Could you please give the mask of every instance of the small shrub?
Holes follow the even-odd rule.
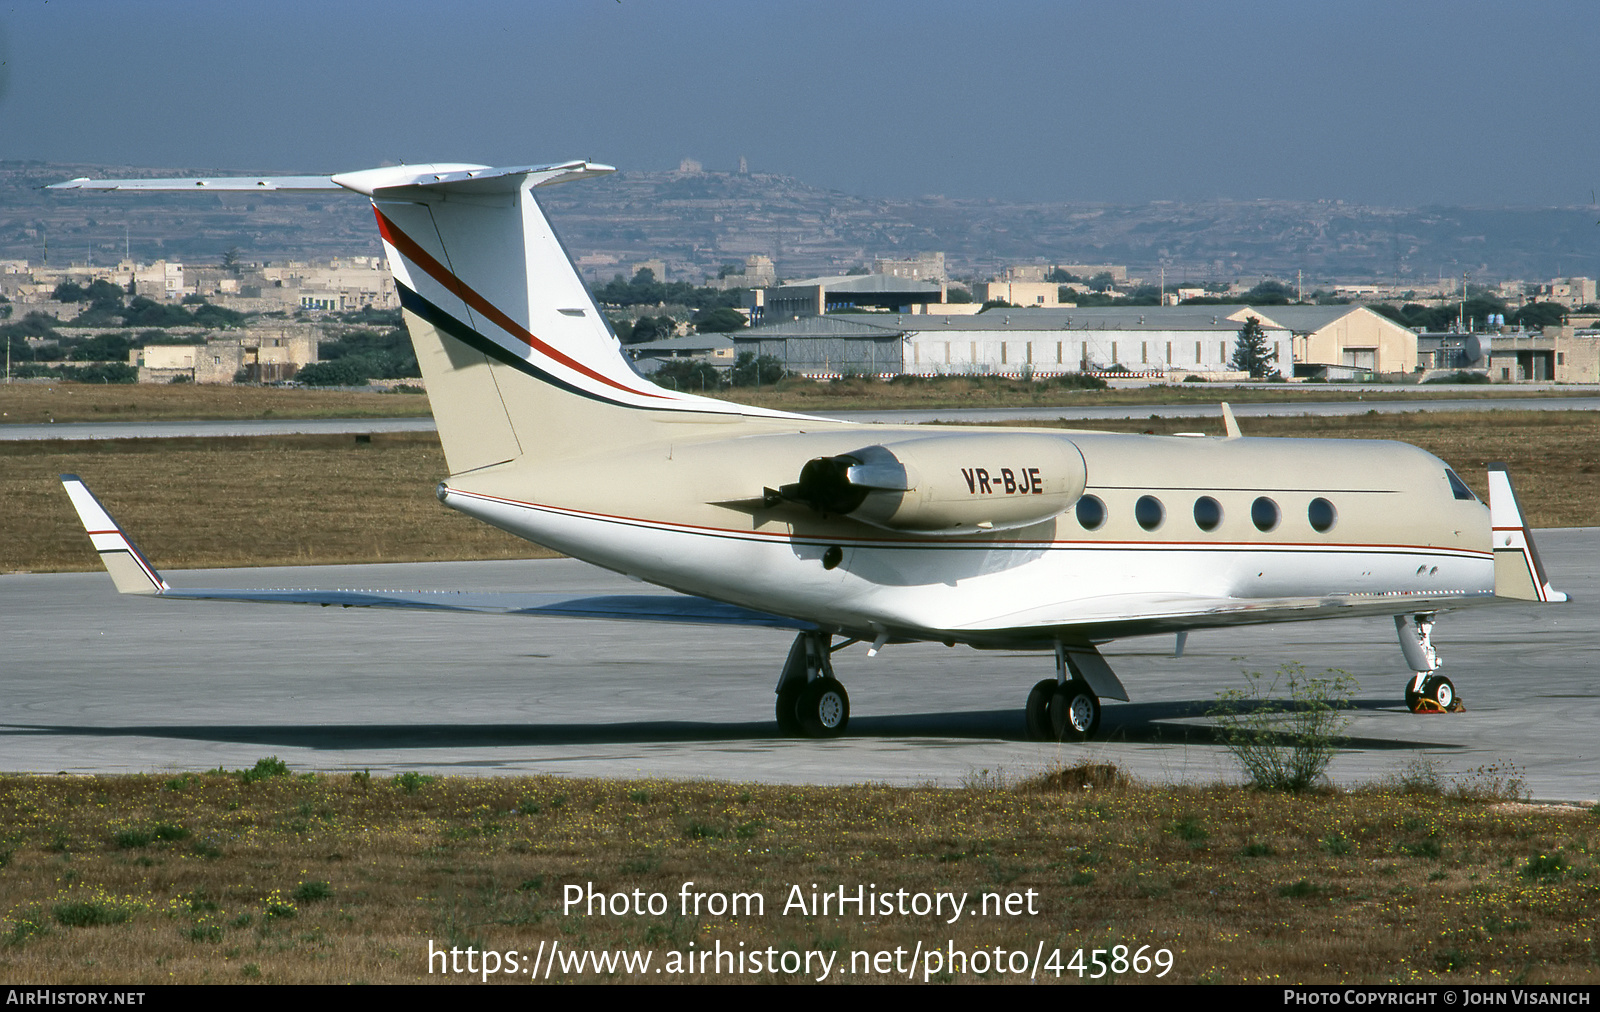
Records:
[[[1438,762],[1426,756],[1417,756],[1410,759],[1396,772],[1385,779],[1384,785],[1400,793],[1410,795],[1441,796],[1444,792],[1444,780]]]
[[[1248,689],[1219,692],[1219,706],[1210,711],[1218,726],[1221,740],[1255,786],[1267,790],[1304,791],[1318,784],[1335,754],[1348,720],[1340,711],[1347,707],[1357,684],[1349,674],[1331,670],[1322,676],[1308,676],[1301,664],[1285,664],[1271,679],[1259,672],[1245,672]],[[1291,697],[1286,705],[1273,697],[1283,690]]]
[[[155,833],[146,827],[131,827],[116,831],[113,835],[113,841],[118,849],[135,849],[147,846],[155,840]]]
[[[51,911],[56,921],[65,927],[88,927],[121,924],[127,922],[141,909],[141,905],[129,899],[98,893],[88,898],[57,903]]]
[[[1353,849],[1350,840],[1341,834],[1336,833],[1322,838],[1319,842],[1320,849],[1333,856],[1341,856],[1348,855]]]
[[[32,906],[14,914],[11,929],[5,936],[5,944],[9,946],[20,946],[31,938],[48,934],[51,930],[42,909],[37,906]]]
[[[1273,856],[1275,852],[1273,848],[1268,844],[1256,842],[1249,843],[1240,851],[1240,855],[1244,857],[1264,857]]]
[[[354,785],[362,790],[366,790],[370,787],[371,777],[370,770],[364,770],[351,773],[351,780]]]
[[[1281,887],[1278,891],[1279,897],[1292,898],[1305,898],[1314,896],[1321,892],[1321,888],[1307,880],[1303,879],[1292,884]]]
[[[188,928],[180,930],[180,934],[187,940],[199,943],[219,943],[223,937],[223,930],[220,926],[209,924],[196,924]]]
[[[692,821],[684,828],[684,835],[691,840],[722,839],[726,834],[723,829],[714,825],[697,821]]]
[[[1526,800],[1530,795],[1520,769],[1515,764],[1507,762],[1503,764],[1498,762],[1478,767],[1468,773],[1465,778],[1452,784],[1448,792],[1452,799],[1467,802],[1501,802]]]
[[[414,794],[423,786],[432,782],[436,778],[414,771],[409,771],[398,775],[394,782],[408,794]]]
[[[1209,833],[1199,821],[1198,819],[1192,816],[1185,816],[1169,826],[1168,830],[1184,840],[1192,842],[1198,842],[1209,838]]]
[[[1082,760],[1071,765],[1059,766],[1023,781],[1016,788],[1022,792],[1072,792],[1095,789],[1129,789],[1136,785],[1133,778],[1115,764]]]
[[[1399,848],[1402,853],[1408,856],[1426,858],[1439,858],[1442,853],[1442,848],[1438,841],[1433,839],[1428,839],[1417,843],[1402,843]]]
[[[240,771],[240,778],[245,783],[253,783],[277,777],[286,777],[289,773],[286,763],[277,757],[273,756],[259,759],[251,769]]]
[[[1568,870],[1568,865],[1563,854],[1542,854],[1529,858],[1521,870],[1522,876],[1526,878],[1548,878],[1560,876]]]
[[[331,884],[325,881],[302,881],[292,895],[294,900],[302,902],[313,902],[329,898],[333,895]]]
[[[293,919],[298,913],[298,907],[291,901],[284,898],[278,890],[273,890],[263,902],[263,913],[266,918]]]
[[[189,830],[182,826],[163,823],[158,823],[153,829],[154,839],[162,841],[181,841],[190,835]]]

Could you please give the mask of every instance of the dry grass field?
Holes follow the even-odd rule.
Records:
[[[1078,980],[1074,951],[1086,975],[1097,973],[1090,950],[1126,946],[1124,961],[1099,972],[1121,982],[1326,983],[1593,983],[1600,975],[1594,911],[1600,907],[1600,821],[1595,810],[1505,804],[1516,783],[1491,771],[1451,790],[1422,775],[1370,790],[1292,796],[1234,788],[1133,787],[1110,766],[1078,766],[1010,785],[986,781],[963,788],[807,787],[556,779],[203,775],[0,779],[0,980],[45,983],[465,982],[479,975],[429,972],[428,948],[468,950],[518,951],[529,964],[496,958],[496,982],[526,981],[542,942],[569,954],[623,951],[652,959],[648,972],[554,964],[550,980],[737,982],[802,980],[809,974],[748,962],[685,969],[686,952],[789,953],[835,954],[829,981],[1025,981],[1035,960],[1042,980]],[[966,894],[961,918],[899,912],[810,909],[812,894],[856,891]],[[590,916],[563,907],[567,887],[591,884],[631,909]],[[715,913],[713,893],[760,893],[764,908]],[[683,891],[707,894],[699,913],[684,910]],[[1141,973],[1131,959],[1143,947],[1150,962]],[[787,907],[797,885],[808,908]],[[967,953],[964,971],[948,953]]]
[[[816,411],[1148,404],[1284,403],[1322,401],[1460,398],[1458,391],[1443,392],[1424,387],[1399,387],[1384,391],[1356,390],[1336,384],[1288,384],[1251,388],[1217,387],[1202,383],[1098,391],[1073,389],[1045,381],[952,377],[888,383],[860,379],[832,382],[786,380],[776,388],[726,390],[717,395],[731,401],[787,410]],[[346,417],[408,417],[431,415],[426,397],[417,394],[214,385],[146,385],[42,384],[30,382],[0,386],[0,423]],[[1475,387],[1469,396],[1476,398],[1582,396],[1591,391],[1533,391],[1510,385]]]
[[[158,566],[176,568],[293,564],[547,557],[550,553],[439,506],[431,491],[446,472],[436,436],[403,434],[54,442],[0,442],[0,572],[96,569],[96,559],[55,476],[64,472],[81,474]],[[1600,417],[1591,412],[1377,413],[1343,418],[1248,419],[1248,435],[1402,439],[1423,447],[1449,461],[1482,496],[1484,464],[1498,460],[1510,464],[1524,506],[1535,527],[1600,525]],[[1096,423],[1099,427],[1126,431],[1214,431],[1215,418]]]
[[[100,422],[314,418],[329,417],[413,417],[430,415],[427,398],[420,394],[190,384],[148,385],[43,384],[30,382],[0,385],[0,423]]]

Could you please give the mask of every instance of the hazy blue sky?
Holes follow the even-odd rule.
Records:
[[[455,160],[507,165],[585,156],[627,169],[669,169],[685,156],[727,170],[744,154],[752,167],[859,194],[1130,202],[1164,199],[1298,197],[1409,205],[1434,203],[1588,205],[1600,178],[1600,131],[1595,130],[1600,4],[1585,2],[1005,2],[966,3],[583,0],[460,3],[215,0],[7,0],[0,8],[0,158],[334,171],[397,161]]]

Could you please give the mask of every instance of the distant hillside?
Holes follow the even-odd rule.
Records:
[[[606,279],[638,260],[661,258],[674,280],[692,280],[755,252],[773,256],[782,276],[796,277],[870,266],[872,258],[944,250],[953,275],[987,275],[1003,264],[1021,262],[1114,262],[1150,277],[1165,262],[1169,282],[1304,275],[1311,282],[1336,278],[1427,281],[1468,271],[1478,280],[1600,274],[1600,231],[1592,208],[1385,208],[1321,201],[1154,202],[1140,205],[1032,204],[925,197],[908,200],[866,198],[812,187],[787,176],[621,172],[607,179],[542,191],[552,218],[589,277]],[[128,248],[136,259],[216,263],[224,250],[237,247],[245,260],[317,259],[379,252],[369,209],[358,199],[205,194],[129,196],[50,193],[41,186],[75,176],[229,174],[218,170],[0,162],[0,257],[41,261],[47,240],[51,262],[115,262]]]

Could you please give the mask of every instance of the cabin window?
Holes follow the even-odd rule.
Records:
[[[1214,531],[1221,523],[1223,516],[1222,508],[1219,502],[1210,496],[1201,497],[1195,501],[1193,513],[1196,526],[1203,531],[1208,532]]]
[[[1106,510],[1104,504],[1098,497],[1091,495],[1084,495],[1078,501],[1076,508],[1076,516],[1079,523],[1085,530],[1093,531],[1101,527],[1106,520]]]
[[[1139,498],[1135,505],[1135,519],[1142,528],[1147,531],[1153,531],[1160,527],[1165,517],[1164,507],[1160,500],[1152,496],[1146,495]]]
[[[1270,532],[1278,526],[1281,518],[1281,514],[1278,504],[1269,497],[1259,497],[1252,502],[1251,513],[1252,521],[1259,531]]]
[[[1445,473],[1455,499],[1467,501],[1478,501],[1476,496],[1458,475],[1452,469],[1446,468]]]
[[[1325,533],[1333,527],[1337,517],[1337,513],[1333,504],[1325,498],[1318,497],[1312,500],[1308,507],[1308,520],[1313,529],[1320,533]]]

